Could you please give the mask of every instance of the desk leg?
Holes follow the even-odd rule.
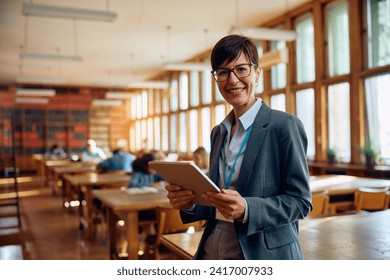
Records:
[[[86,227],[87,237],[89,239],[93,239],[94,235],[94,227],[92,218],[93,206],[93,202],[92,187],[85,186],[81,186],[81,191],[84,196],[85,204],[81,202],[80,207],[80,223]]]
[[[116,225],[117,219],[111,207],[107,207],[106,216],[107,224],[108,228],[107,232],[108,236],[108,245],[109,259],[115,259],[117,254],[116,252],[117,248],[117,241],[116,236],[117,238]]]
[[[126,234],[128,245],[128,259],[134,260],[138,260],[139,240],[138,218],[138,211],[129,211],[127,215],[126,227],[127,229]]]

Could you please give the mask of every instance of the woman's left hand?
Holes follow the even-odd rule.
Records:
[[[244,216],[245,210],[245,202],[243,197],[235,190],[221,189],[221,193],[209,192],[202,195],[212,206],[216,207],[223,216],[228,219],[235,219],[242,220]]]

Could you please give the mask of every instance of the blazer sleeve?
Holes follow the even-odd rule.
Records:
[[[270,119],[267,135],[263,143],[258,156],[260,158],[254,166],[253,176],[249,179],[249,191],[245,196],[248,206],[248,213],[247,236],[269,228],[295,222],[306,217],[312,208],[311,201],[311,193],[309,185],[309,175],[306,157],[307,139],[302,122],[294,116],[287,114],[273,111],[274,117]]]

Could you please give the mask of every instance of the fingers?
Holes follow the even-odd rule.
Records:
[[[173,208],[178,209],[187,209],[192,206],[195,195],[191,192],[193,191],[183,189],[179,186],[175,185],[167,185],[166,188],[168,191],[167,197],[169,201]]]
[[[237,191],[233,190],[221,190],[221,193],[215,193],[209,192],[201,196],[206,199],[211,205],[218,209],[219,212],[224,216],[229,219],[240,219],[243,215],[245,211],[245,203],[243,198]]]

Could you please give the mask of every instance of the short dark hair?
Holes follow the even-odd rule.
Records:
[[[221,65],[230,63],[237,58],[242,52],[251,63],[259,66],[259,57],[257,48],[255,44],[251,40],[244,36],[238,35],[228,35],[219,40],[212,50],[211,57],[211,65],[213,70],[217,70]]]

